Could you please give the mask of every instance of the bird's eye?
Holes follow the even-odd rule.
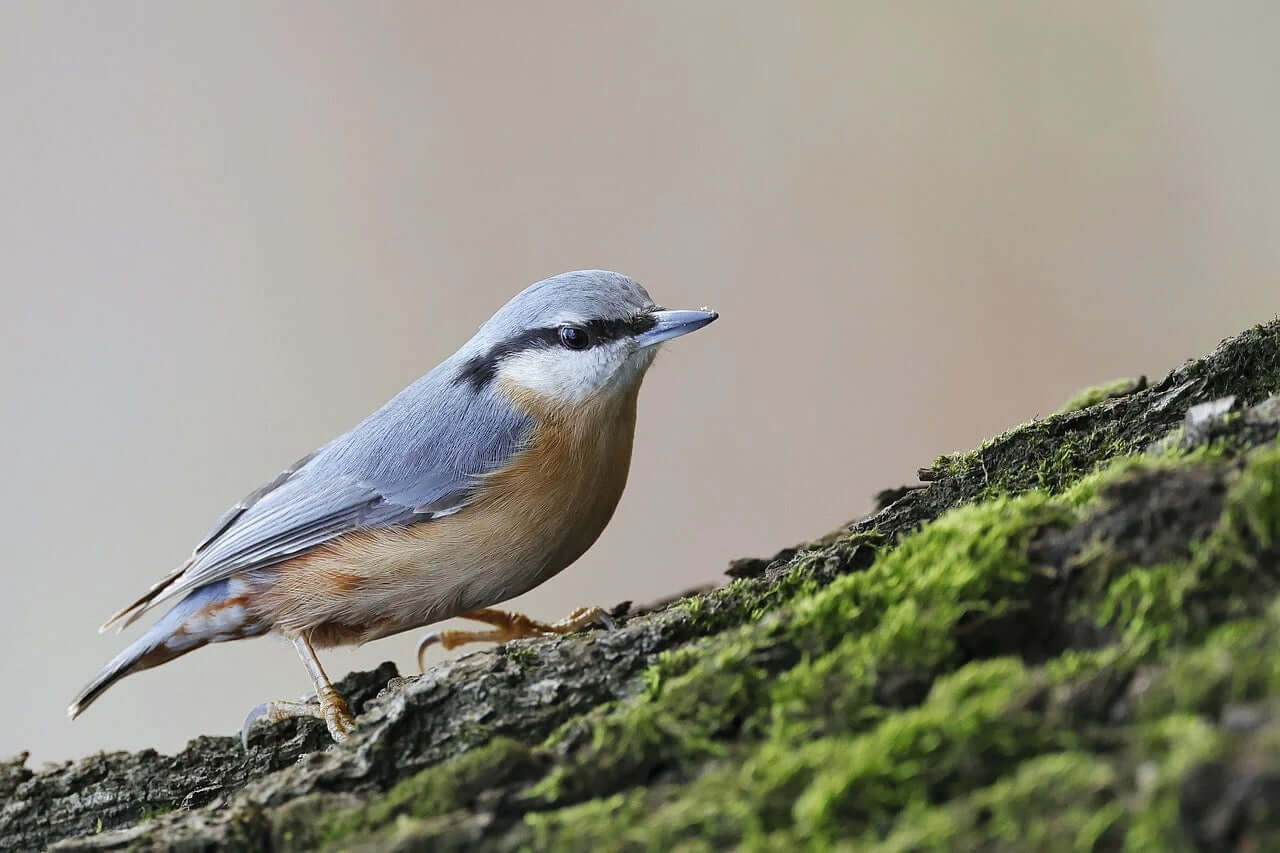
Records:
[[[582,350],[588,348],[590,341],[589,336],[587,331],[579,326],[569,325],[564,325],[559,328],[559,338],[563,346],[572,350]]]

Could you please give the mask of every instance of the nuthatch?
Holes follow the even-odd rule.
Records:
[[[323,718],[336,741],[346,738],[354,719],[317,660],[314,647],[361,643],[461,615],[495,627],[483,632],[448,631],[423,637],[418,652],[434,641],[444,645],[573,631],[607,618],[599,608],[585,608],[552,625],[490,607],[539,585],[572,563],[597,540],[619,501],[629,470],[639,386],[661,343],[715,321],[716,312],[660,309],[638,283],[618,273],[592,270],[567,273],[531,285],[496,312],[462,348],[348,432],[296,463],[225,512],[188,560],[102,626],[130,624],[160,602],[183,596],[177,605],[104,668],[77,696],[67,711],[73,719],[119,678],[172,660],[203,645],[276,632],[290,639],[313,682],[318,702],[273,702],[257,707],[246,722],[305,714]]]

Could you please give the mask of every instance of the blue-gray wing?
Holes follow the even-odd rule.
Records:
[[[286,468],[270,481],[244,497],[229,509],[220,517],[202,540],[196,545],[195,554],[200,552],[230,527],[236,520],[268,494],[274,491],[286,482],[300,469],[317,455],[318,451],[308,454]]]
[[[524,446],[533,424],[495,391],[454,382],[448,362],[407,388],[354,429],[288,469],[227,511],[197,548],[186,565],[157,584],[149,593],[106,623],[128,615],[127,624],[158,603],[237,572],[268,568],[350,532],[419,523],[462,510],[471,498],[478,478],[502,467]]]

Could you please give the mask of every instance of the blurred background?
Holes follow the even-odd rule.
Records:
[[[308,679],[288,645],[272,638],[213,647],[121,682],[73,725],[62,715],[69,698],[128,638],[95,634],[100,621],[178,563],[223,509],[300,455],[348,428],[454,349],[526,283],[569,269],[606,266],[638,277],[664,305],[720,309],[717,325],[667,347],[645,384],[630,485],[612,525],[585,558],[514,605],[552,619],[579,605],[649,600],[720,578],[730,557],[767,554],[867,512],[874,491],[912,481],[917,466],[1055,408],[1081,386],[1124,375],[1159,374],[1276,311],[1280,262],[1280,6],[1273,2],[744,3],[740,2],[553,3],[8,3],[0,7],[0,379],[2,383],[0,669],[8,699],[0,756],[28,749],[37,761],[147,745],[171,751],[199,733],[233,733],[255,703],[305,693]],[[414,633],[322,656],[334,678],[389,658],[413,672]]]

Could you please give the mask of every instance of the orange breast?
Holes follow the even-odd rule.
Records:
[[[636,412],[636,390],[619,399],[571,411],[547,406],[532,395],[508,389],[508,395],[539,424],[531,445],[514,459],[512,464],[489,476],[480,503],[494,511],[497,523],[530,535],[531,563],[541,562],[552,574],[562,569],[587,551],[608,523],[625,487],[631,458]],[[545,574],[533,583],[547,579]]]

